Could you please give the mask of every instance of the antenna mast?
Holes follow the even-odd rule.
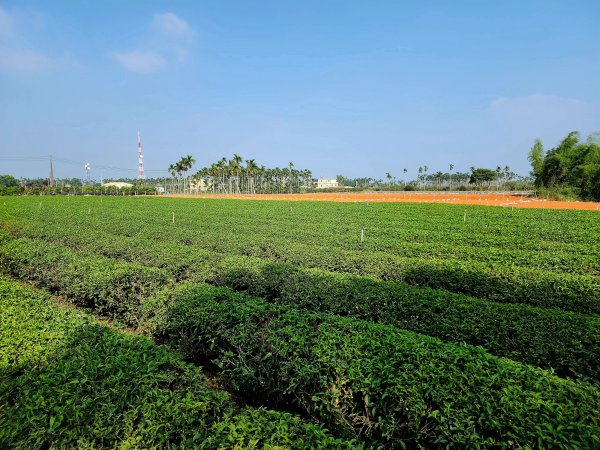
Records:
[[[139,129],[138,131],[138,179],[144,179],[143,159],[142,148]]]

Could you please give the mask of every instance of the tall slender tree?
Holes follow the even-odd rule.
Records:
[[[180,160],[176,165],[177,165],[179,175],[182,177],[182,185],[183,191],[185,194],[185,184],[186,180],[185,176],[192,167],[196,160],[190,154],[181,157]],[[189,181],[188,184],[189,187]]]
[[[171,188],[173,188],[170,190],[174,190],[174,181],[178,170],[177,165],[176,163],[169,165],[168,170],[172,178]]]
[[[295,166],[293,162],[291,160],[288,165],[289,173],[289,193],[291,194],[293,189],[294,169]]]
[[[537,187],[541,184],[539,180],[540,180],[542,172],[545,154],[544,149],[542,143],[540,139],[536,139],[533,146],[530,150],[528,154],[528,160],[532,167],[531,175],[535,178]]]
[[[388,185],[391,185],[391,181],[393,177],[392,176],[390,172],[388,172],[386,173],[386,177],[388,180]]]
[[[244,161],[246,162],[246,170],[248,177],[248,190],[250,194],[256,194],[255,183],[255,178],[258,172],[258,167],[254,159]]]

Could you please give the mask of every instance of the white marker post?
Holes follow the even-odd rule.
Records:
[[[365,228],[361,229],[361,233],[360,242],[363,243],[364,241],[364,229]]]

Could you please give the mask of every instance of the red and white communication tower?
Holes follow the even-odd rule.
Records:
[[[140,133],[138,130],[138,179],[144,179],[143,158],[141,141],[140,137]]]

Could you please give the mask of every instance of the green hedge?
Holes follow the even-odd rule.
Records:
[[[125,263],[97,256],[84,256],[60,246],[30,239],[24,238],[2,243],[0,250],[0,270],[25,279],[31,280],[79,306],[90,308],[101,314],[116,318],[130,324],[137,323],[138,307],[140,300],[154,292],[156,288],[168,282],[167,273],[159,269],[146,267],[138,264]]]
[[[492,356],[479,349],[468,346],[445,344],[438,340],[384,325],[320,313],[306,312],[275,305],[221,288],[184,285],[172,292],[145,302],[142,309],[155,315],[148,322],[155,336],[179,345],[186,357],[204,364],[209,362],[219,367],[233,389],[257,401],[270,401],[276,404],[291,404],[311,417],[315,417],[330,427],[353,434],[368,442],[385,446],[508,448],[525,447],[557,448],[566,447],[591,448],[600,446],[600,391],[586,383],[563,380],[544,371]]]
[[[391,324],[400,328],[440,338],[445,341],[479,345],[495,355],[553,370],[562,377],[580,377],[600,382],[600,319],[592,316],[515,304],[501,304],[437,290],[418,288],[398,283],[381,281],[359,276],[331,273],[314,269],[304,269],[284,264],[271,264],[258,259],[230,256],[221,260],[205,253],[194,255],[197,265],[195,273],[199,280],[225,286],[295,307],[357,317],[363,319]],[[118,262],[104,257],[83,257],[78,253],[63,247],[24,238],[0,243],[0,267],[18,276],[35,281],[74,302],[89,307],[133,326],[141,324],[138,307],[139,301],[167,281],[163,271],[135,264]]]
[[[184,363],[174,351],[158,347],[146,338],[113,330],[99,325],[89,316],[70,308],[60,308],[52,304],[48,297],[0,277],[0,425],[0,448],[36,449],[41,448],[271,448],[344,448],[359,447],[356,443],[333,438],[329,432],[320,426],[302,421],[296,416],[265,409],[239,408],[229,398],[226,392],[212,388],[199,368]]]
[[[115,308],[110,289],[97,291],[86,283],[100,277],[107,264],[116,264],[131,275],[145,267],[115,262],[106,258],[84,257],[73,251],[39,241],[21,239],[2,243],[0,254],[2,266],[59,291],[65,289],[74,300],[80,288],[87,298],[85,305],[111,314],[125,322],[143,324],[157,337],[178,344],[189,359],[219,365],[232,387],[252,401],[271,402],[275,405],[290,405],[340,431],[379,444],[435,446],[453,443],[459,446],[533,445],[556,446],[570,440],[583,446],[596,444],[598,424],[598,391],[586,384],[561,380],[541,371],[490,356],[472,347],[443,344],[436,340],[386,326],[320,313],[304,312],[205,285],[195,288],[178,287],[172,296],[145,299],[144,295],[166,281],[159,270],[149,286],[137,292],[115,286],[117,296],[128,302],[128,307]],[[287,278],[294,287],[302,285],[283,266],[279,279],[274,272],[263,274],[272,287]],[[61,275],[80,266],[78,274],[64,281]],[[220,265],[212,268],[212,274],[227,274]],[[228,274],[248,284],[247,267],[243,279],[234,273]],[[320,271],[298,271],[303,277]],[[542,426],[554,427],[555,431],[539,431]],[[379,306],[367,303],[367,311]],[[321,272],[325,277],[344,277]],[[258,286],[268,287],[267,280]]]
[[[277,263],[371,277],[386,281],[394,281],[421,287],[428,287],[490,300],[501,303],[521,303],[544,308],[554,308],[589,314],[600,315],[600,276],[554,272],[502,264],[466,260],[427,258],[407,258],[385,253],[361,252],[283,242],[271,245],[263,252],[248,242],[246,249],[238,249],[243,255],[236,254],[236,249],[214,251],[193,245],[170,241],[160,242],[137,236],[94,235],[85,237],[50,238],[62,240],[68,246],[89,249],[107,256],[120,258],[166,269],[177,279],[198,278],[216,263],[227,265],[230,260],[262,265]]]
[[[62,241],[76,249],[78,245],[104,254],[158,267],[168,267],[177,278],[188,278],[190,256],[215,250],[215,258],[241,254],[281,263],[288,263],[331,271],[364,275],[426,287],[438,288],[500,302],[521,303],[600,315],[599,238],[600,229],[593,211],[507,210],[503,208],[469,207],[469,221],[463,222],[463,207],[448,205],[381,204],[370,205],[295,203],[292,212],[286,202],[258,202],[175,199],[147,199],[52,198],[41,202],[34,199],[9,199],[7,207],[0,210],[0,226],[34,238]],[[362,228],[367,234],[362,244],[359,237]],[[172,212],[178,218],[171,223]]]
[[[222,268],[214,278],[210,279],[213,283],[298,308],[352,316],[367,320],[391,324],[400,328],[425,334],[452,342],[463,342],[481,346],[493,354],[549,369],[553,369],[561,376],[586,378],[600,383],[600,318],[561,310],[540,308],[516,304],[502,304],[438,290],[418,288],[404,284],[383,281],[352,275],[332,273],[314,269],[304,269],[284,264],[248,264],[241,258],[236,261],[228,259],[229,270]]]

